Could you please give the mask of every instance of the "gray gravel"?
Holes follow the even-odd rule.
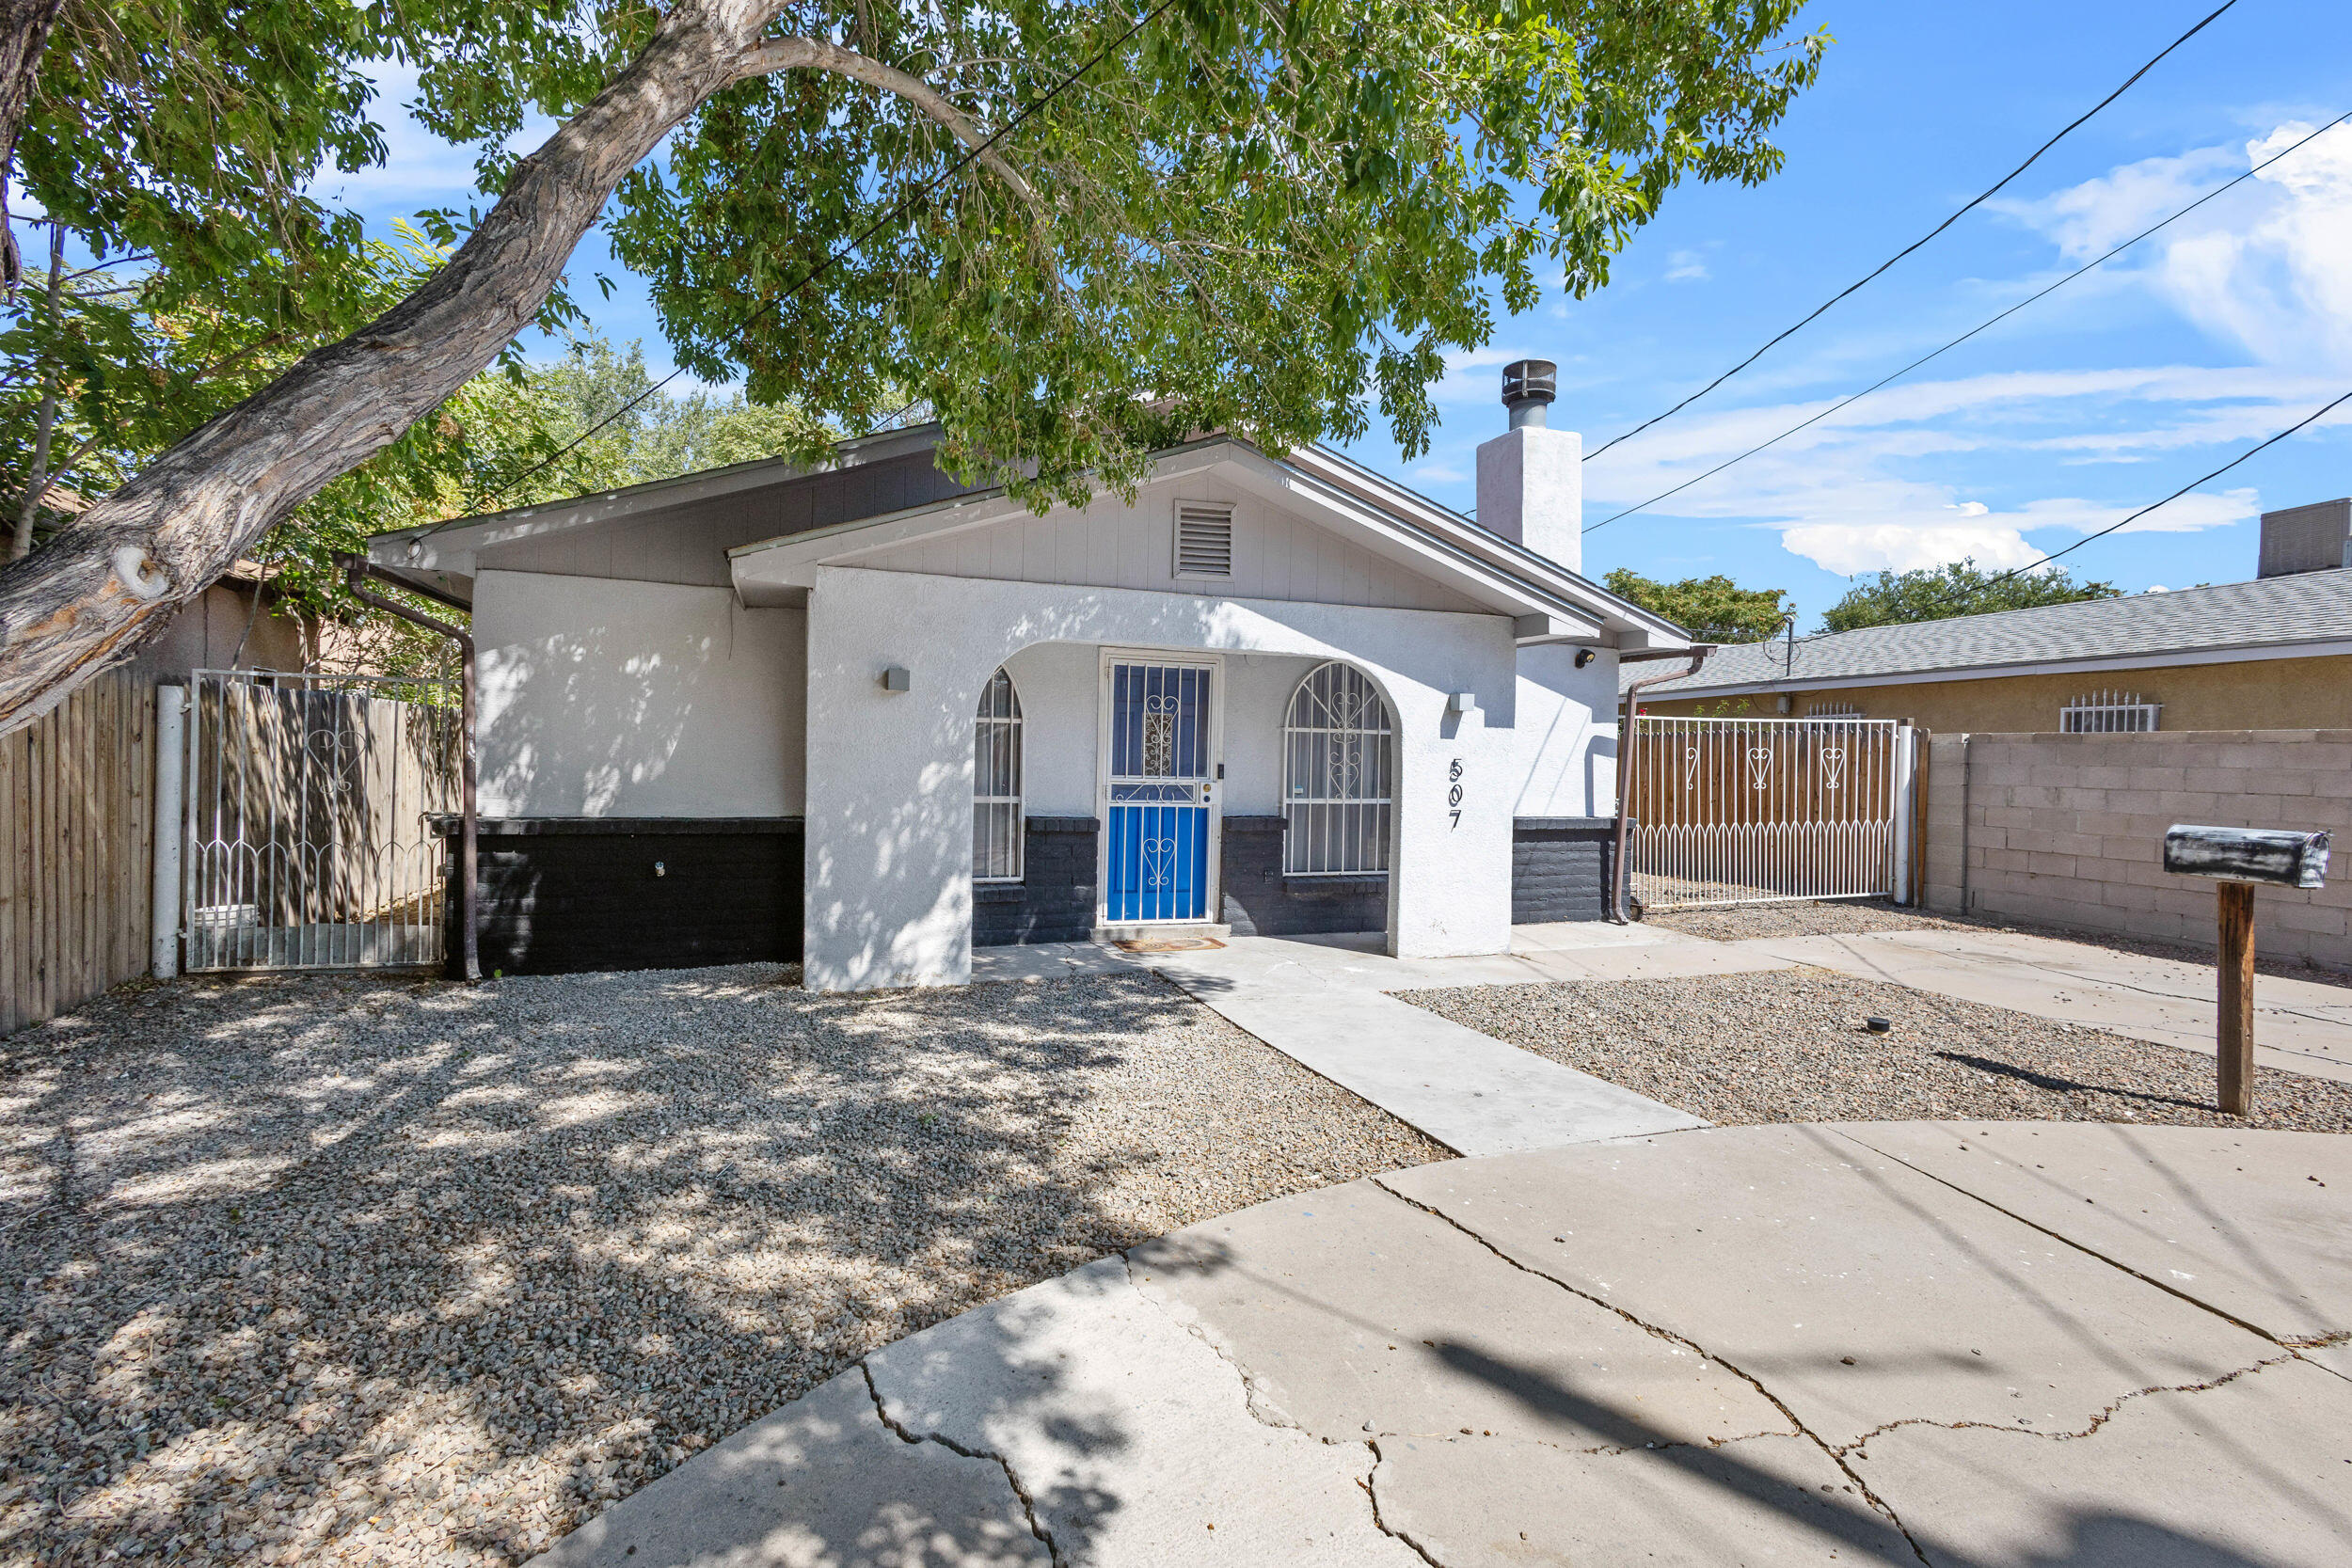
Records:
[[[800,992],[788,969],[756,968],[507,980],[477,988],[313,977],[127,989],[0,1045],[0,1564],[86,1562],[115,1554],[176,1562],[509,1562],[886,1341],[1113,1249],[1284,1194],[1447,1156],[1442,1148],[1274,1053],[1149,975],[832,998]]]
[[[1474,988],[1401,992],[1403,999],[1466,1025],[1721,1124],[1899,1119],[2070,1119],[2234,1127],[2249,1125],[2214,1111],[2215,1063],[2193,1053],[1876,982],[1804,969],[1689,979]],[[2253,1126],[2352,1132],[2352,1085],[2258,1068]],[[1862,1021],[1872,1014],[1891,1021],[1891,1034],[1868,1035]]]
[[[1973,930],[2012,932],[2090,943],[2143,956],[2206,965],[2215,962],[2215,946],[1981,917],[1950,917],[1896,906],[1885,900],[1827,900],[1672,911],[1649,915],[1645,923],[1703,939],[1724,942],[1823,935],[1843,935],[1901,930]],[[2258,932],[2257,967],[2262,974],[2352,988],[2352,974],[2261,954]]]
[[[1849,935],[1898,930],[1980,928],[1881,900],[1825,900],[1677,911],[1647,915],[1643,923],[1702,939],[1724,942],[1825,935]]]

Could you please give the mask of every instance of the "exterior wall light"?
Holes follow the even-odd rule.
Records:
[[[905,666],[892,665],[884,668],[881,673],[880,682],[884,690],[895,693],[903,693],[911,690],[911,673]]]
[[[1589,666],[1597,657],[1596,651],[1589,648],[1578,649],[1574,658],[1574,668],[1581,670]]]
[[[1476,695],[1471,692],[1455,692],[1449,695],[1448,711],[1455,715],[1467,714],[1476,707]]]

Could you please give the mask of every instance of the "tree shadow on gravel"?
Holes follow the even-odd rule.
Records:
[[[1441,1154],[1146,976],[843,996],[803,993],[776,965],[710,971],[511,979],[483,987],[310,976],[124,992],[0,1045],[0,1559],[65,1563],[103,1555],[195,1561],[511,1560],[889,1340],[1094,1257],[1247,1203]],[[1301,1124],[1343,1126],[1318,1153]]]

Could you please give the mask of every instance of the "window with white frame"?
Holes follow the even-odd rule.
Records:
[[[1289,705],[1284,731],[1284,870],[1287,875],[1368,875],[1387,872],[1392,803],[1393,729],[1385,700],[1367,675],[1349,666],[1335,662],[1317,667],[1303,679]]]
[[[2061,709],[2060,732],[2069,734],[2153,732],[2159,728],[2160,704],[2147,702],[2136,693],[2106,691],[2075,697]]]
[[[1023,876],[1022,755],[1023,720],[1018,693],[1009,673],[999,667],[982,691],[976,712],[973,817],[973,866],[977,881],[1015,881]]]

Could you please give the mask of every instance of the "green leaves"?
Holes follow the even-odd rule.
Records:
[[[1839,632],[1875,626],[1912,623],[2033,607],[2118,597],[2121,592],[2110,582],[2074,580],[2064,569],[2054,567],[2010,576],[1981,568],[1971,559],[1954,564],[1900,573],[1880,572],[1873,580],[1858,584],[1823,614],[1823,631]]]
[[[769,32],[833,40],[923,79],[988,135],[1015,125],[996,148],[1039,193],[1035,207],[976,163],[849,250],[850,240],[954,164],[962,144],[916,105],[861,83],[803,70],[722,89],[620,187],[609,223],[615,254],[644,279],[679,361],[708,382],[741,384],[751,407],[788,408],[760,436],[814,451],[831,430],[860,432],[913,400],[938,412],[948,462],[1042,503],[1136,480],[1151,447],[1219,427],[1278,449],[1363,433],[1376,415],[1409,454],[1426,447],[1446,352],[1486,342],[1496,306],[1528,309],[1552,277],[1581,296],[1682,178],[1762,180],[1779,166],[1766,135],[1818,71],[1824,39],[1789,34],[1798,0],[1177,0],[1130,38],[1150,0],[938,0],[922,7],[791,0]],[[624,70],[675,8],[606,0],[70,0],[24,140],[24,182],[95,251],[152,258],[115,276],[131,293],[76,305],[73,418],[120,462],[81,479],[100,485],[296,355],[360,326],[433,262],[416,245],[405,261],[363,242],[358,217],[323,197],[334,171],[381,162],[391,105],[373,99],[386,60],[414,70],[417,117],[451,142],[476,148],[485,192],[506,178],[505,143],[535,116],[564,119]],[[479,383],[373,466],[437,499],[544,436],[548,422]],[[421,218],[432,245],[453,246],[472,221],[446,212]],[[581,304],[559,288],[541,325],[584,324]],[[4,341],[21,389],[37,349],[17,331]]]
[[[1680,626],[1696,641],[1726,643],[1756,641],[1778,634],[1795,609],[1785,590],[1742,590],[1727,575],[1688,578],[1670,583],[1650,579],[1624,567],[1610,571],[1603,579],[1610,591]]]

